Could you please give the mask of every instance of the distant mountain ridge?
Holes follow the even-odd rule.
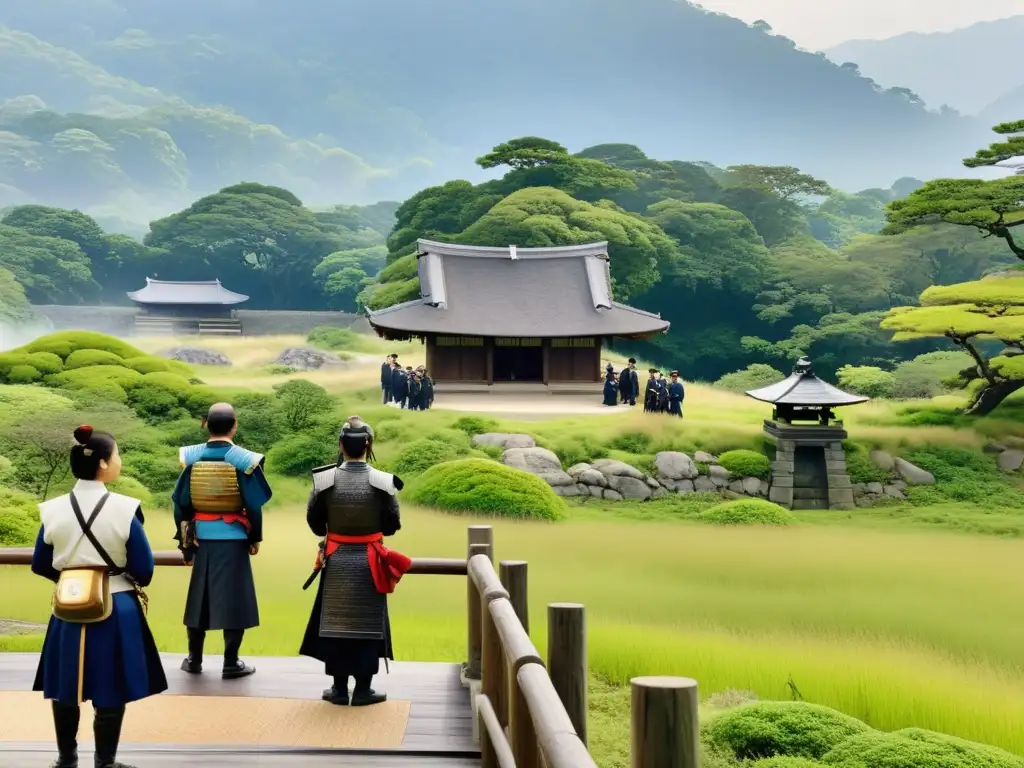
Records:
[[[827,56],[836,63],[855,62],[862,72],[887,87],[902,86],[910,88],[921,96],[929,106],[936,107],[946,104],[967,114],[977,114],[1018,85],[1024,85],[1024,74],[1019,65],[1019,48],[1024,36],[1024,14],[1000,20],[980,22],[965,28],[943,33],[907,33],[882,40],[852,40],[826,50]]]
[[[888,185],[897,176],[962,175],[958,160],[986,139],[988,127],[956,115],[931,113],[899,91],[882,92],[875,84],[779,37],[678,0],[522,0],[498,5],[471,0],[303,0],[257,4],[235,0],[38,0],[30,4],[6,4],[0,14],[0,99],[16,99],[0,109],[0,204],[25,188],[25,157],[37,156],[45,171],[29,180],[36,200],[68,173],[85,173],[62,191],[81,207],[120,206],[111,197],[121,175],[130,179],[133,194],[163,197],[167,174],[193,197],[243,179],[287,186],[310,204],[397,199],[472,169],[471,181],[484,176],[471,162],[500,141],[523,135],[553,136],[574,149],[606,142],[635,142],[660,157],[728,164],[751,163],[795,165],[846,190]],[[86,170],[69,171],[70,149],[90,152]],[[32,116],[45,106],[50,117]],[[140,130],[149,146],[138,147]]]

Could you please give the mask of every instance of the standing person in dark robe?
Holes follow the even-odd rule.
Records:
[[[628,386],[628,404],[635,407],[637,398],[640,394],[639,381],[636,369],[636,362],[635,358],[629,358],[627,369],[620,374],[620,390],[624,391]],[[625,386],[622,382],[624,377],[628,383]]]
[[[657,410],[658,398],[658,391],[656,375],[657,371],[653,368],[649,370],[649,378],[647,381],[644,394],[644,412],[654,412]]]
[[[391,354],[385,360],[381,367],[381,376],[382,404],[386,404],[393,399],[393,395],[392,391],[393,381],[392,372],[394,363],[397,359],[397,355]]]
[[[617,406],[617,400],[618,386],[613,368],[609,365],[606,370],[603,405],[606,406]]]
[[[371,468],[373,429],[357,416],[350,417],[341,430],[337,464],[313,470],[313,487],[307,505],[307,522],[314,535],[325,537],[313,576],[306,587],[319,575],[317,594],[299,653],[323,661],[327,675],[333,678],[333,686],[323,692],[322,699],[340,705],[364,706],[386,701],[386,694],[371,689],[372,677],[378,673],[380,658],[394,660],[387,597],[411,564],[410,559],[383,546],[382,537],[396,534],[401,525],[397,492],[404,486],[400,478]],[[354,690],[349,697],[349,678],[354,678]]]
[[[408,396],[409,410],[425,410],[422,400],[423,389],[421,376],[419,371],[411,371],[409,375],[409,396]]]
[[[405,404],[408,394],[408,382],[404,371],[396,360],[392,375],[392,386],[393,400],[400,408],[405,408]]]
[[[681,408],[683,399],[685,394],[683,385],[679,377],[679,371],[671,371],[671,382],[668,386],[668,392],[670,404],[669,407],[669,413],[680,418],[683,416]]]
[[[81,701],[91,701],[94,712],[95,768],[131,768],[115,760],[126,704],[161,693],[169,688],[158,651],[145,616],[143,588],[150,584],[154,571],[154,557],[143,526],[143,513],[138,499],[106,491],[106,485],[118,479],[122,464],[116,443],[111,436],[83,425],[74,431],[75,444],[70,451],[71,472],[77,481],[71,492],[39,504],[41,524],[32,558],[32,572],[55,583],[51,614],[33,687],[51,702],[59,758],[51,768],[78,768],[78,738]],[[108,611],[106,618],[85,622],[62,602],[61,596],[85,589],[82,580],[98,579],[97,570],[107,573],[109,603],[94,605],[98,613]]]
[[[434,383],[427,370],[423,369],[423,396],[425,404],[425,408],[430,409],[434,401]]]
[[[667,413],[669,409],[669,399],[667,383],[664,377],[664,374],[659,372],[657,384],[658,390],[658,405],[657,410],[661,413]]]
[[[212,405],[204,422],[210,436],[208,442],[182,448],[179,455],[183,469],[172,495],[177,540],[187,563],[192,566],[184,616],[188,639],[188,655],[181,665],[183,672],[201,674],[205,637],[208,630],[223,630],[224,639],[223,679],[234,679],[252,674],[256,669],[238,659],[245,630],[259,626],[259,612],[250,559],[258,553],[262,536],[262,509],[273,495],[263,472],[264,456],[235,445],[232,440],[237,430],[237,419],[233,407],[225,402]]]

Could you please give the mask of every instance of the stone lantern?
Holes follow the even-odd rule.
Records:
[[[851,509],[855,507],[852,484],[846,468],[845,453],[842,442],[848,436],[841,421],[836,420],[832,408],[867,402],[870,398],[844,392],[814,375],[811,363],[807,358],[800,358],[791,376],[774,384],[746,392],[751,398],[774,405],[772,418],[764,421],[764,433],[776,444],[777,452],[772,468],[769,496],[771,501],[793,509]]]

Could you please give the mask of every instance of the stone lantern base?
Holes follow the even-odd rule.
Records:
[[[764,432],[775,444],[777,449],[776,458],[773,464],[768,500],[792,509],[855,509],[853,487],[846,467],[845,452],[841,443],[848,435],[841,424],[823,425],[796,425],[773,420],[764,420]]]

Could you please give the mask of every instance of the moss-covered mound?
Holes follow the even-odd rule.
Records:
[[[0,546],[27,546],[33,543],[37,534],[39,525],[39,515],[35,499],[28,494],[6,488],[0,487]]]
[[[843,741],[822,757],[822,764],[838,768],[1024,768],[1024,758],[993,747],[929,731],[917,729],[906,729],[892,733],[869,731]]]
[[[470,458],[446,462],[429,468],[409,486],[408,494],[411,500],[419,504],[455,513],[478,513],[500,517],[557,520],[564,516],[565,504],[543,480],[523,471],[511,468],[487,459]]]
[[[770,462],[765,455],[746,449],[729,450],[718,457],[718,463],[736,477],[757,477],[766,480],[770,474]]]
[[[774,503],[761,499],[737,499],[712,506],[700,513],[699,518],[702,522],[720,525],[766,525],[783,526],[795,523],[796,519],[792,512]]]
[[[470,438],[466,433],[458,430],[440,430],[423,438],[415,440],[407,445],[392,464],[391,469],[394,473],[405,480],[412,479],[432,467],[455,459],[467,457],[471,454]]]
[[[151,421],[167,421],[200,414],[217,399],[213,392],[194,383],[192,369],[183,363],[149,356],[124,341],[97,333],[78,331],[67,331],[42,337],[25,346],[0,355],[0,383],[13,384],[41,383],[46,386],[80,394],[88,399],[111,400],[130,405],[139,415]]]
[[[749,768],[822,768],[823,764],[821,762],[801,757],[781,756],[759,760],[749,764]]]
[[[755,760],[779,756],[818,759],[843,742],[852,737],[874,732],[865,723],[826,707],[800,702],[753,702],[723,713],[704,726],[704,737],[713,745],[728,749],[740,760]]]

